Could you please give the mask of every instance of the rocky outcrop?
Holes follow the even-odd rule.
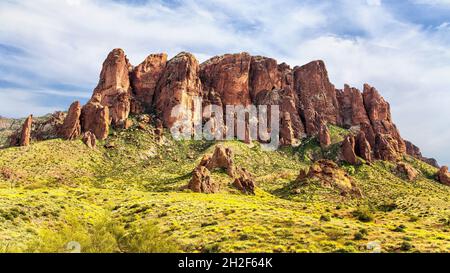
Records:
[[[251,56],[247,53],[241,53],[237,54],[228,54],[221,56],[214,57],[200,65],[200,77],[205,92],[215,92],[221,99],[222,105],[243,105],[245,106],[251,104],[251,98],[249,90],[249,83]]]
[[[337,97],[339,105],[340,120],[339,124],[346,128],[350,128],[350,127],[364,123],[368,124],[370,123],[364,104],[362,93],[358,89],[350,87],[349,85],[345,85],[344,90],[337,90]]]
[[[276,60],[271,58],[263,57],[259,56],[251,57],[250,74],[250,95],[253,100],[258,96],[259,92],[264,91],[269,91],[275,89],[282,89],[282,73],[280,70]]]
[[[367,162],[371,162],[372,160],[372,150],[369,142],[366,137],[365,133],[362,131],[360,131],[357,136],[355,140],[355,151],[356,155],[362,158]]]
[[[340,169],[338,165],[332,161],[328,160],[319,160],[310,167],[308,172],[301,170],[296,182],[303,186],[307,185],[311,182],[318,180],[321,186],[337,190],[344,196],[362,197],[362,192],[356,184],[354,180],[346,173]]]
[[[439,168],[439,165],[435,158],[428,158],[423,156],[420,150],[421,149],[409,141],[405,140],[404,140],[406,148],[406,153],[411,156],[425,162],[434,167]]]
[[[87,146],[92,149],[96,148],[96,143],[97,139],[94,133],[88,131],[84,133],[83,132],[82,139],[83,143]]]
[[[38,141],[52,139],[59,137],[59,133],[64,122],[66,115],[65,113],[58,111],[44,118],[42,118],[34,121],[32,127],[31,138]]]
[[[363,93],[364,103],[366,110],[370,120],[371,125],[375,134],[390,136],[384,138],[384,141],[388,141],[390,147],[394,149],[397,154],[402,154],[406,153],[406,149],[404,141],[401,137],[399,132],[395,125],[392,121],[390,109],[390,105],[384,100],[376,89],[365,83]],[[379,148],[381,150],[387,147],[386,146]],[[379,159],[384,159],[378,157],[376,156],[378,160]],[[385,143],[381,143],[384,145]]]
[[[129,74],[132,68],[123,50],[121,49],[114,49],[107,57],[103,64],[99,82],[94,91],[93,97],[97,99],[101,105],[109,108],[109,117],[113,126],[122,126],[124,121],[127,119],[130,112],[130,106],[131,92]]]
[[[160,54],[152,54],[147,57],[143,62],[134,68],[131,74],[131,83],[133,96],[134,100],[132,110],[133,114],[138,114],[149,111],[153,105],[153,101],[156,90],[157,84],[163,73],[166,66],[167,60],[167,54],[162,53]]]
[[[230,177],[234,177],[235,175],[235,168],[233,160],[233,154],[231,149],[218,145],[216,147],[212,157],[208,158],[203,158],[202,162],[201,164],[211,171],[218,168],[224,169]]]
[[[110,118],[109,115],[109,107],[104,106],[100,103],[101,97],[98,93],[91,98],[91,99],[86,105],[82,107],[81,116],[81,124],[82,132],[91,132],[95,135],[97,139],[102,140],[106,139],[109,133]]]
[[[198,166],[193,172],[192,178],[191,179],[188,185],[188,189],[192,190],[193,192],[204,193],[215,193],[219,191],[219,186],[213,182],[212,181],[210,176],[210,172],[206,167],[202,166]]]
[[[76,138],[81,135],[81,126],[80,122],[81,110],[81,105],[79,101],[74,101],[76,102],[72,103],[68,111],[68,113],[60,130],[60,136],[64,139],[68,140],[72,140]]]
[[[322,122],[319,128],[318,137],[320,145],[323,149],[331,145],[331,138],[330,133],[328,127],[325,123]]]
[[[191,114],[183,111],[178,115],[172,117],[172,111],[175,106],[182,105],[184,109],[195,111],[193,97],[202,95],[202,88],[199,76],[199,66],[198,62],[192,54],[188,53],[182,52],[167,62],[166,67],[158,83],[155,95],[155,104],[156,110],[160,116],[164,124],[167,128],[171,128],[177,121],[186,120],[186,126],[191,126],[196,122],[196,118],[201,119],[201,117],[195,117]]]
[[[255,181],[253,175],[245,169],[243,168],[239,170],[239,174],[234,180],[232,185],[243,193],[246,194],[254,195],[255,193]]]
[[[405,177],[410,181],[412,181],[416,179],[419,174],[419,172],[411,166],[408,164],[402,162],[398,162],[395,171],[396,173]]]
[[[30,116],[28,116],[24,123],[22,127],[20,138],[20,140],[18,144],[20,146],[28,146],[30,145],[33,117],[31,114]]]
[[[397,151],[397,143],[395,139],[390,135],[386,134],[380,134],[380,133],[376,135],[374,154],[374,157],[379,160],[392,161],[394,162],[398,160],[401,155]]]
[[[254,194],[255,185],[256,185],[253,175],[245,169],[235,167],[233,159],[233,154],[231,149],[220,145],[217,145],[212,155],[204,155],[199,164],[193,171],[192,178],[187,186],[190,189],[195,192],[214,193],[219,190],[220,186],[211,180],[210,172],[219,169],[225,170],[228,176],[232,178],[232,185],[243,193],[246,194]]]
[[[448,168],[447,166],[442,166],[436,176],[438,181],[442,184],[449,186],[450,186],[450,173],[448,172]]]
[[[294,70],[294,87],[299,99],[300,110],[302,113],[305,123],[306,133],[310,136],[316,135],[319,130],[316,123],[314,114],[316,111],[325,122],[332,124],[337,124],[340,119],[337,99],[334,85],[330,83],[325,65],[322,61],[315,61],[300,67],[296,67]]]
[[[341,145],[341,155],[343,160],[352,165],[354,165],[358,164],[358,160],[356,155],[355,152],[355,140],[354,136],[350,135],[348,135],[344,140]]]

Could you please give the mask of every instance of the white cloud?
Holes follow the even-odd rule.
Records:
[[[441,26],[431,29],[401,20],[386,7],[387,3],[377,0],[306,1],[302,3],[293,0],[275,1],[236,1],[214,0],[200,3],[193,0],[184,1],[176,5],[167,5],[159,1],[152,1],[144,5],[125,5],[103,0],[92,1],[80,0],[36,0],[32,1],[0,1],[0,44],[15,46],[25,51],[27,55],[9,56],[0,60],[0,65],[10,68],[0,74],[0,79],[28,86],[33,90],[55,90],[41,85],[54,82],[71,85],[92,86],[88,89],[67,91],[68,96],[88,97],[97,82],[102,61],[110,50],[117,47],[124,48],[133,64],[138,64],[150,53],[166,51],[171,57],[180,51],[191,51],[202,61],[214,55],[232,52],[248,51],[253,54],[266,55],[293,65],[301,65],[314,59],[325,59],[332,80],[339,88],[348,83],[360,88],[365,81],[373,84],[391,102],[394,118],[404,137],[418,144],[426,155],[439,157],[440,161],[450,163],[450,156],[443,151],[450,149],[450,128],[448,120],[450,113],[450,46],[448,22],[442,22]],[[23,115],[14,111],[14,104],[23,109],[28,104],[36,112],[56,110],[40,106],[26,89],[12,93],[0,88],[0,115]],[[420,4],[445,5],[450,1],[438,0],[430,1],[416,0]],[[36,76],[32,78],[22,71],[32,71]]]

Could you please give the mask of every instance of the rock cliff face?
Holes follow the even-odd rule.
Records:
[[[252,57],[247,53],[241,53],[237,54],[228,54],[221,56],[215,57],[203,63],[200,68],[200,76],[205,92],[216,92],[220,98],[223,105],[243,105],[245,106],[251,104],[251,98],[249,89],[250,66]]]
[[[72,104],[65,119],[62,115],[43,125],[35,124],[31,130],[31,139],[35,136],[36,127],[50,129],[49,133],[57,129],[59,137],[71,140],[79,137],[84,133],[91,132],[99,141],[108,138],[110,126],[124,128],[130,127],[129,114],[154,114],[160,122],[158,130],[162,131],[162,126],[169,128],[182,119],[188,121],[182,125],[190,128],[194,125],[214,119],[217,128],[221,124],[219,116],[205,117],[183,113],[173,116],[171,111],[180,104],[184,109],[193,110],[213,104],[225,109],[225,105],[278,105],[280,110],[280,145],[291,145],[299,142],[306,137],[318,137],[323,149],[332,144],[327,125],[335,125],[349,129],[353,134],[341,144],[346,160],[356,163],[354,156],[358,156],[369,162],[373,160],[386,160],[395,161],[403,155],[408,154],[437,167],[437,161],[423,157],[418,148],[410,142],[403,140],[392,119],[390,106],[374,87],[365,84],[362,92],[346,84],[340,91],[331,83],[324,62],[319,60],[291,69],[286,63],[278,64],[275,59],[259,56],[252,56],[247,53],[228,54],[214,57],[200,64],[192,54],[183,52],[168,60],[166,53],[151,54],[140,64],[133,68],[122,49],[115,49],[108,54],[103,64],[98,85],[93,92],[92,98],[83,107],[77,102]],[[15,140],[10,143],[18,146],[21,141],[16,137],[23,134],[17,132]],[[196,96],[203,99],[202,105],[198,105],[193,101]],[[251,141],[250,135],[246,132],[246,143]],[[223,127],[223,132],[232,129]]]
[[[334,85],[330,83],[325,65],[322,61],[315,61],[305,65],[294,69],[294,88],[298,95],[300,104],[299,112],[302,113],[305,123],[306,133],[311,136],[317,134],[319,130],[315,121],[315,112],[319,114],[320,118],[324,121],[331,124],[338,124],[339,120],[338,102]]]
[[[121,49],[115,49],[109,53],[103,64],[99,82],[94,91],[93,97],[96,97],[95,100],[99,100],[100,105],[109,108],[109,118],[113,126],[120,126],[127,118],[130,111],[130,100],[131,92],[129,74],[131,70],[131,66],[123,50]]]
[[[152,54],[147,57],[143,62],[134,68],[131,74],[131,84],[134,97],[134,103],[132,103],[132,112],[137,114],[145,112],[151,109],[153,102],[154,96],[158,82],[162,75],[166,66],[167,60],[167,54],[162,53],[160,54]]]

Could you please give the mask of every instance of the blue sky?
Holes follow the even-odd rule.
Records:
[[[316,59],[322,59],[326,62],[331,80],[339,89],[346,83],[359,88],[366,82],[374,85],[391,104],[394,118],[404,138],[411,140],[422,148],[425,155],[436,157],[442,163],[450,163],[450,28],[450,0],[359,0],[315,1],[286,0],[276,1],[253,0],[245,1],[215,0],[204,1],[86,0],[1,0],[0,5],[0,116],[21,117],[31,113],[38,115],[65,109],[74,100],[86,101],[97,83],[102,61],[111,49],[119,47],[124,49],[133,64],[138,64],[150,53],[167,52],[171,57],[181,51],[190,51],[201,61],[218,54],[247,51],[252,54],[269,56],[288,63],[292,66],[301,65]]]

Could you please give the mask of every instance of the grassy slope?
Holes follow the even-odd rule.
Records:
[[[258,184],[256,197],[241,195],[227,185],[231,180],[222,172],[214,172],[214,180],[222,182],[222,193],[213,195],[199,194],[179,189],[190,181],[190,173],[205,153],[212,153],[215,144],[206,142],[176,142],[167,137],[163,143],[158,143],[151,134],[135,129],[125,131],[113,132],[108,142],[116,147],[107,150],[101,142],[96,150],[90,150],[79,141],[53,140],[35,143],[31,147],[0,149],[0,251],[64,251],[60,244],[72,240],[85,241],[87,235],[70,233],[59,241],[48,243],[48,232],[61,230],[75,224],[70,219],[77,216],[78,222],[90,228],[107,218],[126,233],[136,223],[147,221],[155,222],[161,234],[179,246],[179,250],[191,252],[298,252],[367,251],[366,246],[369,241],[379,241],[384,251],[421,251],[425,252],[450,251],[449,200],[450,189],[431,180],[435,169],[424,163],[405,158],[421,172],[420,179],[410,183],[393,174],[390,163],[378,162],[371,166],[343,167],[351,172],[366,196],[360,200],[341,197],[331,190],[312,185],[302,189],[300,195],[292,192],[297,186],[294,181],[300,168],[308,168],[311,160],[318,154],[327,157],[336,157],[336,145],[322,152],[313,139],[306,141],[301,147],[285,148],[275,152],[263,152],[257,143],[252,148],[240,142],[223,143],[233,149],[237,164],[246,168],[256,175]],[[128,251],[109,244],[103,228],[99,228],[102,240],[91,239],[89,251]],[[333,141],[338,142],[347,131],[332,127]],[[355,214],[356,210],[374,220],[363,223]],[[1,175],[2,171],[10,174],[8,179]],[[33,247],[40,239],[41,247]]]

